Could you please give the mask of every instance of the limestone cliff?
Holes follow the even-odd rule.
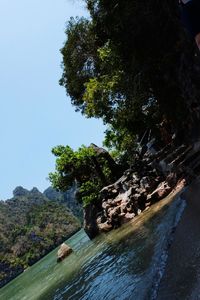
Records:
[[[30,192],[22,187],[17,187],[13,193],[14,198],[4,201],[0,201],[0,287],[2,286],[22,272],[24,269],[33,264],[46,254],[64,241],[81,227],[80,222],[72,213],[70,209],[55,199],[53,201],[47,197],[36,188],[33,188]]]

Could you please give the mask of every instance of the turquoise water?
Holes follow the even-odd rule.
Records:
[[[58,265],[56,259],[57,248],[37,263],[0,290],[0,300],[6,300],[10,299],[17,300],[30,300],[34,299],[49,300],[59,300],[63,299],[70,300],[112,300],[119,299],[126,300],[135,299],[155,299],[156,289],[163,270],[167,255],[167,248],[170,241],[173,228],[177,222],[177,219],[183,206],[183,201],[177,197],[174,201],[169,197],[154,206],[150,209],[139,216],[132,222],[123,226],[122,227],[107,234],[99,236],[91,242],[83,230],[80,231],[65,242],[72,247],[73,253]]]

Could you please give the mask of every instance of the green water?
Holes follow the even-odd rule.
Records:
[[[138,300],[147,299],[153,299],[154,289],[156,289],[156,282],[159,281],[159,275],[162,271],[162,263],[165,259],[165,250],[170,239],[172,230],[176,221],[177,213],[182,208],[182,201],[179,197],[172,201],[170,197],[155,205],[149,210],[140,215],[132,222],[123,226],[122,227],[107,234],[99,236],[91,242],[83,230],[80,231],[65,242],[72,247],[73,253],[62,262],[57,265],[56,258],[57,248],[0,290],[0,300],[31,300],[35,299],[48,300],[59,300],[64,299],[71,300],[99,300],[104,299],[113,300],[118,299],[127,300],[134,299]]]

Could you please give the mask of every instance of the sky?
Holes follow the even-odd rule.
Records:
[[[55,170],[55,158],[51,153],[52,146],[61,145],[70,145],[74,150],[83,144],[88,145],[92,142],[101,147],[105,128],[100,120],[88,119],[75,111],[70,102],[70,98],[66,96],[65,89],[57,84],[62,74],[61,64],[62,58],[59,51],[66,39],[65,32],[66,21],[72,16],[87,16],[87,12],[84,7],[83,2],[76,0],[0,0],[0,119],[0,136],[1,140],[0,151],[0,200],[4,200],[12,197],[12,192],[17,185],[29,189],[36,186],[41,192],[51,184],[47,181],[48,173]]]

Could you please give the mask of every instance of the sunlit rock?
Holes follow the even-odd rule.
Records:
[[[64,243],[62,244],[61,244],[60,248],[57,253],[57,262],[60,262],[61,261],[68,256],[70,255],[68,254],[71,254],[73,250],[69,246]]]

